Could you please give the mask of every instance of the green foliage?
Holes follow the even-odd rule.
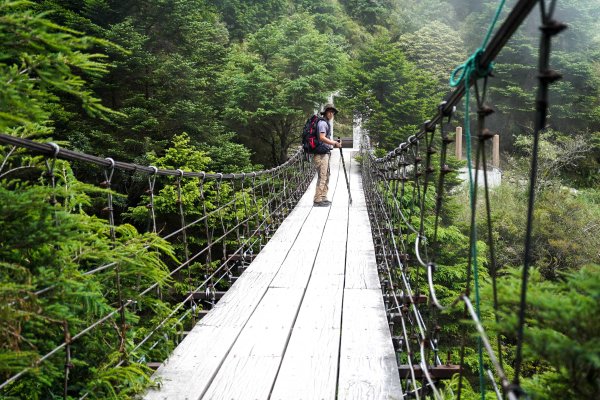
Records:
[[[400,36],[399,41],[400,46],[409,61],[414,62],[418,67],[431,73],[438,81],[438,92],[443,93],[447,91],[449,77],[454,68],[462,63],[466,57],[462,41],[455,31],[450,26],[438,21],[434,21],[413,32],[407,33]]]
[[[600,264],[589,264],[575,272],[564,275],[556,282],[548,282],[534,269],[531,274],[531,281],[528,291],[527,323],[525,330],[524,353],[526,371],[523,386],[538,399],[549,399],[559,397],[567,399],[588,399],[597,398],[600,394],[600,342],[598,336],[600,325],[597,317],[600,303]],[[499,329],[509,338],[516,332],[517,316],[514,312],[519,297],[512,295],[519,286],[520,273],[516,271],[501,281],[499,288],[504,300],[501,304]]]
[[[537,194],[534,216],[535,225],[533,233],[533,262],[546,279],[555,280],[561,273],[577,270],[587,263],[600,263],[600,256],[597,250],[600,245],[598,235],[589,233],[599,230],[600,208],[597,200],[592,194],[596,192],[592,190],[578,192],[555,183]],[[498,266],[502,271],[522,264],[524,249],[524,229],[526,222],[528,188],[518,181],[514,183],[505,182],[489,194],[492,207],[493,239],[495,243]],[[480,211],[478,218],[478,230],[487,238],[487,228],[484,215],[485,205],[480,195],[477,207]],[[468,220],[468,211],[465,207],[459,219]],[[467,194],[465,192],[461,200],[466,203]]]
[[[211,160],[207,168],[209,171],[226,172],[232,173],[247,172],[262,170],[262,165],[251,164],[251,153],[249,149],[243,145],[235,143],[233,141],[235,134],[232,133],[220,135],[212,139],[207,143],[201,143],[199,147],[201,150],[210,155]]]
[[[241,40],[273,21],[285,16],[289,3],[285,0],[208,0],[209,3],[214,5],[220,12],[232,39]]]
[[[137,233],[133,227],[126,225],[116,227],[116,241],[111,240],[111,230],[107,222],[73,210],[71,200],[78,198],[78,203],[85,203],[86,194],[82,185],[77,186],[71,178],[66,181],[57,178],[56,190],[42,186],[22,187],[15,190],[0,187],[0,279],[0,292],[2,297],[0,333],[0,358],[8,362],[2,364],[0,372],[5,379],[28,366],[63,342],[63,324],[73,336],[116,309],[118,294],[115,284],[117,269],[123,288],[123,298],[135,300],[140,304],[155,307],[160,304],[159,298],[139,297],[139,288],[158,282],[162,287],[168,283],[168,271],[162,259],[163,255],[172,257],[172,250],[168,244],[154,235]],[[119,340],[111,321],[99,326],[73,343],[73,382],[86,382],[96,374],[89,366],[102,366],[108,375],[118,375],[109,382],[113,390],[125,395],[127,387],[148,377],[143,374],[130,381],[128,375],[119,375],[110,362],[109,353],[117,351]],[[34,374],[26,375],[6,390],[6,395],[17,394],[26,398],[46,398],[62,381],[63,357],[54,356],[41,364]],[[127,334],[134,338],[137,330],[151,322],[140,318],[131,310],[126,310],[126,320],[131,326]],[[99,274],[90,275],[84,273],[98,266],[112,264],[119,265]],[[52,286],[46,293],[36,296],[33,292]]]
[[[594,155],[600,151],[600,132],[586,133],[571,132],[567,134],[548,129],[540,133],[538,171],[538,181],[536,189],[540,191],[558,183],[576,187],[590,185],[597,177],[596,172],[600,164]],[[515,138],[515,147],[524,157],[508,158],[510,169],[509,174],[515,179],[522,179],[528,175],[529,171],[528,161],[531,157],[533,138],[529,135],[520,135]]]
[[[94,81],[94,88],[105,103],[122,113],[109,121],[101,121],[77,115],[79,111],[71,105],[69,109],[70,115],[56,115],[58,137],[68,140],[84,152],[96,154],[102,148],[105,155],[121,160],[143,162],[143,156],[150,151],[160,152],[174,135],[186,132],[196,141],[205,141],[224,132],[222,124],[218,117],[220,93],[215,84],[222,69],[227,52],[228,34],[215,11],[203,1],[166,0],[152,3],[134,1],[90,4],[82,9],[78,4],[43,2],[47,9],[56,10],[57,19],[66,14],[75,16],[64,22],[85,26],[96,35],[120,45],[127,53],[107,49],[114,67],[106,77]],[[70,105],[69,98],[62,101]]]
[[[422,28],[426,28],[429,23],[435,24],[437,21],[448,26],[455,26],[460,19],[456,16],[456,12],[450,1],[436,0],[404,0],[397,2],[390,14],[390,26],[387,28],[396,35],[403,35],[409,33],[413,33]],[[442,57],[442,55],[433,50],[427,49],[426,50],[430,58]],[[451,44],[455,39],[450,39]]]
[[[141,392],[152,383],[149,377],[152,371],[143,364],[134,363],[130,365],[107,369],[105,368],[93,368],[93,378],[86,386],[86,392],[91,393],[87,398],[98,399],[104,399],[108,398],[115,399],[129,399]]]
[[[352,60],[351,65],[344,77],[345,94],[356,113],[363,118],[363,126],[370,134],[373,146],[388,150],[394,148],[410,135],[414,134],[435,108],[434,102],[437,85],[429,74],[421,72],[415,65],[407,61],[405,55],[387,34],[381,34],[361,50],[357,57]]]
[[[220,84],[223,89],[225,100],[225,119],[229,127],[238,133],[245,144],[255,150],[266,147],[267,153],[257,153],[258,158],[264,165],[276,165],[286,160],[289,147],[299,142],[299,134],[303,120],[331,93],[337,89],[336,75],[345,59],[338,39],[318,32],[310,15],[296,14],[267,25],[248,37],[247,42],[233,48]]]
[[[197,178],[184,178],[180,180],[181,202],[188,223],[197,222],[187,229],[188,242],[193,250],[199,251],[207,242],[207,223],[214,237],[219,237],[224,234],[222,223],[231,226],[233,222],[244,219],[256,212],[262,204],[260,198],[255,205],[251,200],[252,184],[250,180],[245,181],[246,186],[242,189],[241,184],[228,181],[202,180]],[[215,149],[209,153],[211,146],[206,152],[193,145],[186,133],[174,137],[172,145],[161,158],[153,154],[148,155],[149,161],[158,168],[187,171],[204,171],[211,172],[213,166],[222,167],[222,166],[237,167],[240,163],[239,157],[245,153],[228,154],[227,150],[246,150],[241,146],[231,145]],[[175,231],[181,227],[181,219],[178,198],[178,177],[168,177],[158,182],[154,194],[154,209],[160,227],[168,232]],[[144,195],[138,206],[131,207],[125,216],[143,227],[149,218],[147,205],[150,201],[149,196]],[[180,256],[184,256],[182,243],[176,246]],[[201,218],[208,213],[211,213],[206,222]],[[246,168],[250,169],[251,165],[246,157]],[[213,161],[214,156],[218,157],[217,162]]]
[[[389,10],[392,9],[392,2],[389,0],[384,0],[375,2],[366,0],[342,0],[341,2],[345,7],[348,14],[352,17],[358,19],[363,26],[371,27],[377,25],[385,25],[386,22],[389,15]]]
[[[158,168],[165,169],[180,169],[184,171],[207,171],[211,158],[204,152],[195,147],[187,134],[174,136],[172,147],[168,148],[162,158],[150,152],[147,157],[150,163]],[[167,218],[167,214],[174,214],[173,222],[179,220],[174,217],[178,214],[176,177],[168,177],[168,182],[159,189],[154,198],[155,211],[163,218]],[[181,202],[186,205],[186,214],[196,218],[203,214],[202,208],[189,208],[193,204],[198,204],[201,200],[201,193],[198,187],[198,179],[183,179],[181,183]],[[149,196],[145,195],[142,199],[139,206],[131,208],[128,216],[142,226],[148,219],[148,210],[146,206],[149,202]]]
[[[46,14],[35,12],[30,9],[32,2],[1,0],[0,6],[0,78],[4,83],[0,89],[0,131],[24,125],[28,136],[40,131],[38,124],[47,124],[53,109],[60,109],[58,95],[68,95],[76,98],[85,111],[92,115],[107,118],[112,114],[111,110],[104,106],[86,84],[83,76],[98,77],[107,72],[108,66],[105,55],[88,52],[95,47],[105,47],[110,46],[109,42],[94,38],[51,22]]]
[[[0,130],[21,137],[52,137],[61,143],[95,155],[188,171],[247,172],[258,167],[252,162],[274,165],[285,160],[307,115],[336,90],[342,129],[356,114],[370,134],[380,156],[417,131],[421,123],[432,115],[450,71],[480,43],[498,1],[435,0],[377,1],[356,0],[324,1],[159,0],[0,1]],[[114,368],[122,355],[133,361],[162,359],[173,349],[173,340],[162,341],[151,351],[152,340],[133,352],[133,348],[163,320],[168,320],[155,336],[172,338],[181,327],[169,304],[154,295],[139,297],[142,289],[158,281],[163,298],[168,301],[189,290],[189,282],[169,280],[166,261],[183,255],[183,244],[169,245],[152,234],[141,234],[131,225],[116,226],[114,243],[107,222],[93,216],[105,205],[106,192],[74,178],[80,167],[57,160],[54,171],[57,188],[48,190],[49,177],[39,177],[44,159],[2,146],[0,202],[0,374],[4,379],[30,365],[63,341],[65,321],[72,335],[118,307],[115,268],[91,275],[85,273],[101,265],[118,264],[123,296],[138,302],[125,313],[127,328],[124,349],[119,349],[120,316],[115,316],[74,342],[69,397],[131,398],[149,384],[147,368],[136,363]],[[537,398],[598,398],[598,268],[599,226],[600,39],[597,0],[569,0],[557,2],[557,18],[568,23],[570,29],[553,39],[551,65],[565,76],[550,88],[549,127],[542,135],[536,203],[532,279],[530,289],[523,386]],[[515,269],[522,263],[532,120],[537,82],[538,16],[530,17],[498,56],[488,96],[497,113],[488,119],[489,128],[502,132],[503,147],[509,151],[503,185],[492,192],[494,240],[500,273],[502,319],[491,339],[503,338],[505,367],[510,376],[514,352],[515,312],[519,284]],[[465,191],[447,200],[438,229],[436,291],[442,303],[454,300],[464,289],[467,273],[469,204]],[[208,220],[216,235],[223,234],[221,222],[230,224],[260,210],[263,200],[250,203],[251,185],[205,183],[201,197],[198,179],[181,180],[182,204],[189,220],[231,202]],[[2,395],[34,399],[55,397],[64,377],[63,355],[60,351],[12,385]],[[468,331],[466,364],[472,376],[478,364],[474,328],[454,309],[446,313],[426,315],[445,327],[440,346],[456,359],[460,340]],[[158,179],[154,200],[160,228],[180,227],[176,176]],[[115,195],[120,207],[129,207],[129,220],[139,227],[149,220],[146,205],[138,175],[124,185],[130,198]],[[487,246],[478,242],[483,304],[492,304],[486,264]],[[190,247],[200,248],[206,241],[205,226],[189,228]],[[190,266],[194,274],[213,270],[219,262],[209,260]],[[477,381],[469,380],[462,397],[476,398]],[[413,267],[409,272],[419,290],[426,291],[424,280]],[[413,208],[410,219],[416,225],[418,210],[407,193],[402,204]],[[484,305],[482,317],[486,329],[492,325],[493,311]],[[481,212],[477,220],[481,241],[488,236]],[[434,220],[427,216],[424,230],[431,239]],[[57,286],[40,297],[32,294],[51,283]],[[426,200],[427,210],[432,210],[435,192],[431,189]],[[444,388],[456,390],[456,377]],[[94,169],[83,172],[95,180]]]

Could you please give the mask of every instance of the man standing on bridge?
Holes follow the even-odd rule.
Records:
[[[332,104],[326,104],[321,114],[327,119],[318,121],[319,140],[327,150],[322,154],[314,154],[313,159],[314,165],[317,171],[318,176],[314,198],[314,207],[326,207],[331,205],[331,201],[327,200],[328,187],[330,172],[329,165],[331,153],[331,149],[337,147],[342,147],[341,142],[337,142],[332,139],[332,135],[330,122],[338,111]]]

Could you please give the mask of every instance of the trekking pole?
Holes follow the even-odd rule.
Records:
[[[344,158],[342,148],[340,145],[340,150],[341,160],[343,168],[347,186],[349,198],[349,204],[352,204],[352,200],[351,196],[349,183],[348,176],[346,170]],[[338,141],[341,145],[341,138],[338,138]]]

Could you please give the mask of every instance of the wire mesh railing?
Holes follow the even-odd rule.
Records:
[[[37,272],[28,276],[28,284],[15,291],[6,305],[8,311],[17,317],[19,338],[5,354],[21,354],[0,384],[0,394],[8,396],[22,394],[24,386],[46,386],[56,395],[56,382],[63,380],[62,397],[101,398],[112,390],[118,375],[137,368],[136,372],[144,371],[146,362],[163,360],[179,340],[186,326],[190,327],[203,315],[202,310],[216,304],[218,290],[225,291],[255,256],[303,195],[312,178],[312,169],[300,150],[277,168],[247,173],[211,173],[166,169],[120,162],[64,149],[53,143],[41,143],[1,133],[0,142],[6,151],[2,166],[17,171],[24,158],[36,155],[37,159],[27,161],[30,170],[45,169],[42,180],[47,188],[41,203],[52,212],[52,224],[58,228],[57,242],[28,250],[54,252],[56,258],[67,253],[73,263],[50,273]],[[87,236],[95,240],[95,246],[60,243],[60,235],[71,229],[83,231],[82,240]],[[127,193],[118,193],[133,179],[146,184],[134,205],[127,204]],[[13,192],[38,187],[40,172],[28,175],[31,180],[5,181]],[[84,185],[90,196],[76,210],[69,206],[72,187]],[[70,163],[77,163],[86,177],[96,176],[100,182],[94,184],[78,181]],[[83,217],[75,227],[67,215]],[[45,328],[39,326],[41,320],[47,324],[47,336],[41,340]],[[72,314],[66,308],[77,308]]]
[[[545,125],[549,85],[561,76],[549,68],[550,40],[567,26],[552,19],[556,2],[539,1],[542,18],[538,92],[532,157],[525,251],[517,343],[515,375],[512,380],[507,375],[502,357],[501,337],[495,336],[498,348],[494,348],[482,321],[479,287],[480,274],[488,274],[492,282],[493,310],[497,312],[498,302],[496,283],[497,269],[493,236],[488,176],[487,147],[494,135],[486,127],[486,118],[494,112],[486,103],[487,86],[492,62],[538,1],[518,1],[488,44],[486,39],[483,46],[460,68],[465,70],[454,91],[439,106],[437,114],[423,124],[422,129],[382,158],[375,158],[367,133],[361,143],[363,178],[388,316],[393,331],[404,390],[410,397],[442,399],[447,394],[460,399],[466,370],[465,362],[466,332],[461,335],[461,343],[443,343],[444,338],[441,319],[470,320],[472,332],[477,338],[473,346],[478,354],[479,389],[484,399],[487,383],[497,398],[515,399],[525,396],[519,381],[526,304],[527,276],[530,259],[537,147],[537,137]],[[444,220],[448,220],[446,198],[449,190],[458,185],[456,171],[459,163],[448,154],[453,138],[448,134],[457,104],[465,97],[464,124],[466,131],[469,203],[470,209],[469,233],[464,245],[465,270],[460,274],[444,265],[445,252],[460,253],[457,244],[447,243],[448,232],[443,233]],[[476,219],[479,190],[483,191],[487,235],[485,245],[479,238]],[[469,97],[471,86],[475,89],[477,132],[473,139],[476,149],[471,149]],[[441,359],[442,348],[448,349],[454,345],[460,348],[460,360],[457,365]],[[460,376],[455,393],[448,385],[441,387],[440,382],[456,373]],[[452,291],[447,286],[461,284],[462,288]],[[480,254],[479,246],[487,248],[487,256]],[[484,258],[488,268],[484,271],[480,265]],[[419,307],[427,302],[427,308]]]

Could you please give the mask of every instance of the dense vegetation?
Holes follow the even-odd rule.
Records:
[[[333,93],[340,112],[335,134],[350,136],[353,118],[361,119],[380,155],[394,148],[435,112],[437,104],[449,90],[447,83],[451,71],[479,46],[498,2],[458,0],[161,0],[157,1],[123,0],[0,0],[0,132],[53,142],[90,154],[149,165],[190,170],[241,172],[281,164],[297,146],[302,122]],[[542,136],[534,236],[534,271],[530,288],[523,385],[533,398],[600,398],[600,127],[600,9],[596,0],[558,0],[556,16],[570,27],[555,40],[551,63],[565,78],[551,87],[549,126]],[[114,309],[118,301],[112,273],[98,278],[82,274],[95,265],[118,261],[123,280],[135,288],[154,281],[176,293],[185,291],[167,277],[168,266],[159,255],[177,258],[183,250],[145,232],[145,181],[123,179],[116,202],[123,212],[114,240],[97,199],[107,192],[82,182],[97,181],[99,172],[76,163],[57,161],[50,176],[42,158],[1,145],[0,174],[0,377],[3,382],[62,341],[65,323],[74,332]],[[522,262],[532,124],[536,86],[539,16],[534,12],[498,56],[490,83],[489,102],[496,110],[488,125],[502,137],[504,183],[492,193],[494,232],[499,269],[500,315],[496,324],[492,309],[486,310],[486,327],[503,341],[505,369],[512,375],[520,269]],[[133,327],[125,339],[111,324],[98,328],[73,351],[72,385],[67,393],[74,398],[130,398],[150,383],[143,353],[130,354],[132,363],[114,367],[126,348],[172,311],[168,300],[158,293],[123,318]],[[462,291],[468,243],[468,194],[457,188],[444,216],[448,253],[439,262],[446,267],[444,298],[453,298]],[[59,355],[0,393],[5,398],[52,398],[61,394],[64,364]],[[157,195],[157,210],[175,215],[174,184],[166,184]],[[440,315],[449,349],[459,343],[462,322]],[[44,297],[30,296],[48,282],[58,282],[59,289]],[[157,360],[166,355],[174,343],[166,341],[150,353]],[[492,304],[488,274],[483,273],[485,303]],[[475,375],[477,356],[470,351],[466,361]],[[473,379],[467,396],[477,397],[478,381]],[[183,196],[196,196],[191,187]],[[127,298],[140,300],[132,290]],[[154,317],[144,318],[147,309]]]

